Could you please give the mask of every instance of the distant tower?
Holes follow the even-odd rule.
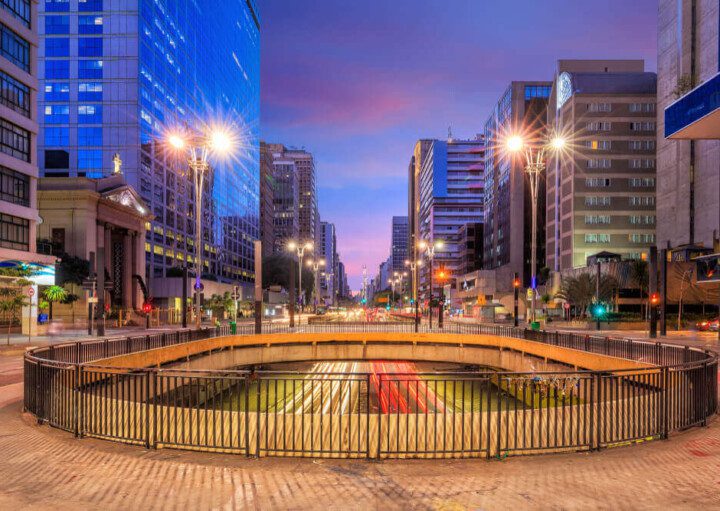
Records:
[[[368,298],[367,277],[367,269],[366,265],[363,265],[362,270],[363,275],[362,290],[362,297],[364,301],[364,303],[367,303]]]

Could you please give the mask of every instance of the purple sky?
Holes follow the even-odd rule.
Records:
[[[444,138],[450,125],[455,137],[470,137],[480,132],[491,109],[511,80],[550,80],[557,58],[645,58],[647,70],[656,70],[657,0],[372,0],[259,0],[262,22],[262,102],[261,133],[264,140],[305,148],[315,154],[321,218],[336,224],[339,252],[348,272],[351,288],[360,288],[362,264],[367,264],[371,276],[389,253],[391,215],[407,215],[406,174],[414,143],[418,138]]]

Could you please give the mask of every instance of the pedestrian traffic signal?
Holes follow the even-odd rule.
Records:
[[[152,308],[151,304],[149,302],[145,302],[143,305],[142,309],[145,314],[146,312],[146,314],[151,312]]]
[[[513,287],[515,288],[519,288],[520,286],[520,280],[519,278],[515,278],[513,281]]]
[[[652,293],[650,297],[650,302],[652,306],[656,306],[659,305],[660,301],[660,298],[659,293]]]
[[[607,312],[605,305],[598,303],[593,306],[593,315],[597,318],[601,318],[605,316]]]

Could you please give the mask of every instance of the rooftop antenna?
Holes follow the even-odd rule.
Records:
[[[452,127],[450,124],[448,127],[448,140],[452,140],[453,138],[452,131]]]

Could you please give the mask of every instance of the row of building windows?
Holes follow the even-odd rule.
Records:
[[[650,187],[655,186],[655,178],[632,178],[627,181],[631,187]],[[586,187],[607,187],[611,186],[611,178],[586,178],[585,183]]]
[[[0,71],[0,103],[22,114],[27,117],[30,117],[30,91],[28,87],[3,71]]]
[[[26,72],[30,72],[30,54],[29,43],[13,31],[3,24],[0,24],[0,54],[14,64]]]
[[[589,131],[611,131],[613,126],[613,122],[604,121],[600,122],[588,122],[586,125],[586,129]],[[646,131],[648,132],[655,131],[656,127],[656,122],[630,122],[630,130],[635,131]]]
[[[65,15],[54,15],[45,17],[45,35],[70,35],[70,17]],[[78,34],[83,35],[97,35],[103,33],[103,17],[94,15],[78,15]]]
[[[78,116],[76,121],[80,124],[102,124],[102,105],[77,105],[77,110]],[[44,115],[45,123],[50,124],[65,124],[69,123],[69,111],[70,107],[67,105],[46,105],[44,109]]]
[[[79,149],[77,152],[77,165],[79,174],[89,177],[102,177],[102,150],[98,149]],[[45,169],[50,171],[63,170],[69,170],[70,164],[70,156],[68,152],[64,150],[44,150],[45,160]],[[53,176],[58,174],[53,172]]]
[[[630,140],[628,143],[628,149],[635,151],[642,151],[655,150],[655,140]],[[612,150],[612,140],[588,140],[584,142],[588,149],[597,150]]]
[[[634,225],[654,225],[656,217],[652,215],[645,215],[637,216],[639,215],[634,215],[629,217],[630,223]]]
[[[590,225],[594,225],[611,224],[611,215],[585,215],[585,224]],[[651,215],[633,215],[629,217],[629,222],[634,225],[655,225],[655,216]]]
[[[30,0],[0,0],[0,6],[14,17],[22,22],[25,27],[30,28],[31,24],[31,15]]]
[[[77,56],[84,57],[98,57],[103,55],[103,39],[99,37],[86,37],[78,39],[78,52]],[[70,40],[66,38],[45,38],[45,57],[70,57]]]
[[[4,153],[30,163],[30,144],[31,146],[30,132],[4,119],[0,119],[0,152]]]
[[[30,250],[29,242],[30,224],[29,220],[5,214],[0,214],[0,246],[6,248],[17,250],[28,251]]]
[[[70,60],[45,60],[45,78],[50,80],[59,79],[70,79]],[[78,78],[83,79],[103,79],[103,60],[78,60]]]
[[[629,196],[629,205],[634,206],[655,206],[655,196]],[[586,206],[607,206],[611,205],[611,197],[607,196],[586,196],[584,201]]]
[[[655,112],[656,108],[655,103],[629,103],[629,111],[635,113],[642,112],[647,113],[651,113]],[[612,112],[612,104],[604,102],[596,102],[594,103],[588,103],[587,107],[589,112]]]
[[[54,82],[45,84],[45,101],[52,102],[70,101],[70,84],[67,82]],[[100,82],[80,82],[78,85],[78,101],[102,101],[103,84]]]
[[[605,244],[610,243],[611,239],[609,234],[597,233],[586,233],[584,236],[584,242],[590,244],[601,243]],[[655,235],[643,233],[641,234],[634,233],[628,235],[628,241],[632,243],[646,243],[651,244],[655,242]]]
[[[587,160],[587,168],[594,169],[608,169],[612,167],[612,160],[607,158],[602,158],[600,159],[591,159]],[[633,159],[628,161],[629,167],[633,169],[648,168],[655,168],[655,159]]]
[[[103,0],[78,0],[77,9],[80,12],[98,12],[103,10]],[[69,4],[69,0],[45,0],[45,12],[69,12],[70,8]]]
[[[30,206],[30,177],[26,175],[0,165],[0,200],[28,207]]]

